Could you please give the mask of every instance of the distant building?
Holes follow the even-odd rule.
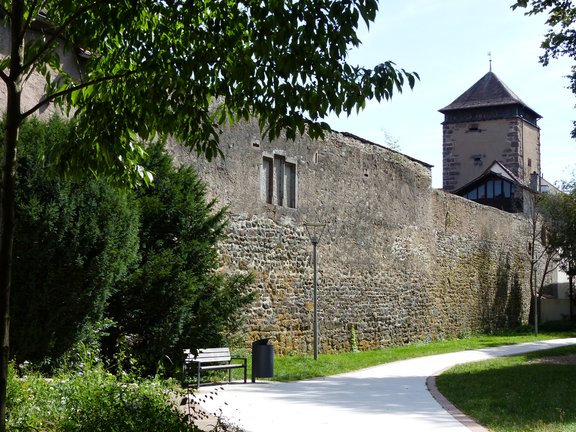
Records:
[[[491,70],[453,102],[439,111],[445,115],[443,126],[443,189],[472,201],[511,213],[525,213],[530,221],[534,214],[533,193],[560,193],[554,185],[544,179],[541,172],[540,145],[540,129],[537,123],[541,116],[527,105],[494,74]],[[542,322],[564,319],[569,315],[570,303],[566,273],[554,268],[546,277],[546,283],[540,304]]]
[[[521,181],[502,164],[495,160],[480,176],[458,189],[454,191],[455,194],[479,203],[493,207],[512,213],[518,213],[523,212],[524,194],[526,188]]]
[[[443,189],[482,204],[492,206],[511,213],[526,212],[527,201],[526,197],[531,191],[542,192],[550,192],[555,190],[554,186],[542,178],[540,151],[540,129],[537,123],[541,116],[526,104],[494,74],[490,71],[449,105],[439,111],[445,115],[443,126]]]

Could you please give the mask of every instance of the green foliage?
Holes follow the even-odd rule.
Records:
[[[548,247],[557,251],[561,268],[568,273],[576,271],[576,188],[573,184],[565,188],[565,193],[555,194],[548,194],[540,196],[538,204],[544,219],[546,237],[545,241]]]
[[[196,430],[188,422],[184,414],[175,408],[173,389],[158,380],[141,380],[137,382],[128,382],[120,380],[104,370],[100,364],[92,362],[88,357],[82,368],[76,371],[68,371],[48,380],[37,373],[29,371],[19,378],[11,367],[8,388],[8,409],[7,422],[8,430],[34,430],[68,432],[84,431],[109,432],[151,431],[180,432]]]
[[[13,283],[15,288],[12,294],[12,354],[19,361],[27,360],[36,362],[49,358],[57,358],[76,342],[91,332],[94,324],[104,318],[104,310],[111,295],[115,292],[118,281],[124,278],[129,267],[135,262],[138,242],[138,213],[127,193],[116,190],[103,181],[93,178],[82,181],[58,180],[50,177],[41,156],[47,147],[69,140],[73,130],[70,124],[54,117],[47,123],[34,120],[25,124],[20,135],[20,162],[18,166],[17,224],[14,251]]]
[[[190,167],[175,169],[161,144],[151,145],[148,169],[156,175],[155,185],[134,190],[117,190],[104,181],[92,178],[81,181],[52,178],[42,157],[45,149],[73,139],[74,125],[54,117],[47,124],[33,119],[22,128],[17,205],[18,227],[16,233],[13,279],[16,287],[12,297],[12,353],[19,363],[25,360],[53,368],[61,356],[80,341],[88,341],[106,334],[105,354],[124,367],[136,361],[149,373],[154,373],[159,365],[178,366],[182,349],[225,344],[224,340],[238,329],[241,322],[241,309],[253,298],[246,289],[252,278],[247,275],[226,275],[216,272],[219,266],[217,244],[222,237],[226,221],[225,209],[216,210],[214,201],[207,201],[205,187]],[[117,325],[102,322],[104,318],[112,318]]]
[[[540,330],[547,332],[558,332],[565,331],[565,332],[569,331],[576,332],[576,322],[565,319],[567,320],[548,321],[540,325]]]
[[[149,148],[150,164],[146,167],[156,174],[154,185],[136,190],[136,202],[141,211],[140,262],[121,285],[120,290],[111,300],[109,309],[110,317],[118,323],[118,329],[109,343],[113,345],[125,338],[129,352],[150,372],[154,372],[159,363],[179,365],[183,349],[223,345],[227,335],[233,334],[241,323],[242,309],[253,297],[246,289],[252,278],[247,275],[226,275],[215,272],[219,266],[217,244],[222,237],[226,221],[225,209],[216,210],[214,201],[207,201],[205,186],[190,167],[175,169],[160,143]]]
[[[350,344],[351,352],[355,353],[359,352],[358,345],[358,339],[357,335],[356,326],[357,325],[353,324],[351,326],[351,333]]]
[[[347,64],[348,49],[361,44],[356,34],[362,22],[368,25],[374,21],[378,8],[378,0],[355,0],[348,2],[321,0],[262,2],[258,0],[193,2],[188,0],[120,2],[51,1],[24,2],[21,10],[6,15],[7,25],[18,26],[21,15],[33,19],[41,13],[42,25],[50,30],[45,37],[31,40],[24,45],[21,74],[34,70],[44,78],[47,87],[44,98],[23,114],[27,117],[49,101],[58,103],[78,120],[78,146],[54,153],[54,160],[67,170],[75,171],[80,166],[126,181],[132,176],[146,180],[146,174],[141,168],[144,152],[143,142],[159,135],[174,134],[191,147],[211,158],[219,154],[218,138],[220,125],[254,116],[259,119],[261,128],[272,139],[284,131],[290,139],[306,131],[314,137],[320,136],[329,126],[320,120],[332,111],[349,113],[362,109],[368,99],[386,100],[407,85],[412,88],[418,76],[398,68],[389,60],[370,69]],[[81,47],[86,56],[81,61],[81,70],[72,70],[56,48],[63,43],[66,55]],[[25,20],[15,38],[25,33],[30,22]],[[2,64],[4,71],[12,66],[7,57]],[[6,74],[7,81],[16,75]]]
[[[548,65],[550,60],[562,57],[568,57],[576,61],[576,32],[574,28],[576,13],[576,6],[572,1],[562,0],[518,0],[512,7],[513,9],[520,8],[524,8],[528,9],[526,15],[532,15],[542,13],[547,13],[548,17],[545,23],[550,26],[540,47],[544,49],[544,53],[540,58],[540,62],[544,65]],[[576,95],[576,69],[573,65],[571,73],[568,77],[570,81],[570,88]],[[572,132],[572,137],[576,139],[576,122],[574,122],[574,128]]]

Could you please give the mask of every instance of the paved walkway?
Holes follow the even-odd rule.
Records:
[[[427,388],[427,378],[457,364],[575,344],[576,338],[570,338],[446,354],[395,362],[327,378],[288,383],[266,382],[226,385],[215,394],[212,399],[202,396],[214,391],[215,387],[203,387],[197,397],[204,400],[200,403],[210,412],[219,415],[249,432],[317,432],[384,431],[419,432],[436,431],[464,432],[486,430],[462,415],[451,415],[449,406],[442,407]]]

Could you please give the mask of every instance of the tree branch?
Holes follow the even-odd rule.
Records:
[[[111,81],[118,79],[124,78],[135,74],[136,70],[124,73],[115,75],[111,75],[103,77],[74,86],[53,94],[47,96],[39,102],[34,106],[22,114],[22,119],[24,119],[31,115],[38,110],[43,106],[51,102],[60,97],[65,96],[81,89],[104,82]]]
[[[11,39],[10,43],[9,74],[9,79],[14,82],[20,75],[22,70],[21,61],[24,53],[23,52],[24,44],[23,39],[20,35],[20,31],[24,12],[24,0],[17,0],[13,2],[12,17],[10,28],[10,33]]]
[[[25,34],[30,26],[33,18],[32,17],[36,15],[34,12],[38,3],[38,0],[33,0],[30,5],[29,10],[30,11],[26,20],[23,25],[21,37],[25,37]]]
[[[23,65],[23,68],[26,69],[30,67],[40,59],[46,52],[50,50],[51,45],[59,38],[61,37],[65,29],[83,14],[102,1],[101,0],[97,0],[79,9],[74,13],[68,17],[61,26],[55,28],[50,32],[51,36],[33,58],[30,59],[27,63]]]
[[[8,9],[4,8],[0,3],[0,15],[2,15],[7,16],[11,18],[11,14]]]
[[[552,270],[549,269],[550,262],[552,261],[552,257],[549,255],[546,260],[539,286],[538,291],[540,295],[543,289],[546,278],[546,277]]]

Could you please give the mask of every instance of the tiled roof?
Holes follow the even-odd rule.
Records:
[[[450,104],[438,111],[443,113],[447,111],[503,105],[521,105],[533,111],[530,107],[529,107],[511,90],[492,72],[490,71],[465,92]],[[541,116],[534,111],[537,117]]]

